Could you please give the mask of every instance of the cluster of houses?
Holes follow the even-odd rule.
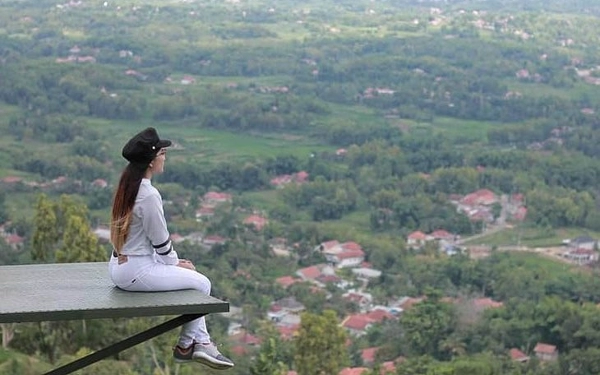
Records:
[[[439,229],[428,234],[424,233],[421,231],[415,231],[409,234],[406,239],[407,248],[417,250],[422,249],[426,244],[434,242],[437,243],[438,249],[448,255],[454,255],[462,250],[457,243],[461,236],[450,233],[443,229]]]
[[[313,249],[325,255],[327,263],[297,269],[293,274],[277,278],[276,283],[285,289],[297,283],[307,283],[315,293],[323,293],[328,296],[326,285],[333,285],[344,291],[342,299],[357,306],[355,312],[347,314],[339,323],[348,333],[351,339],[365,335],[371,327],[385,322],[401,319],[402,313],[412,308],[427,297],[404,297],[388,302],[385,306],[374,304],[373,297],[366,289],[369,280],[381,276],[381,272],[372,268],[364,259],[364,252],[359,244],[352,242],[341,242],[333,240],[321,243]],[[300,314],[305,310],[305,306],[293,297],[287,297],[273,302],[265,315],[275,325],[282,339],[287,340],[293,338],[300,326]],[[239,355],[247,354],[251,348],[260,345],[260,340],[244,330],[240,324],[232,323],[229,339],[234,343],[232,350]],[[475,312],[502,307],[504,303],[488,298],[477,298],[469,300],[449,298],[443,298],[444,302],[466,307]],[[364,367],[353,367],[345,368],[338,374],[360,374],[367,371],[374,363],[378,347],[361,349],[361,356]],[[555,360],[558,355],[557,347],[544,343],[538,343],[533,351],[536,357],[543,361]],[[382,374],[393,374],[398,364],[405,360],[403,356],[380,363]],[[356,283],[345,280],[338,276],[338,269],[350,269],[357,280],[363,280],[362,287],[355,289]],[[513,348],[507,354],[517,362],[528,362],[530,357],[517,348]],[[290,370],[289,375],[296,373]]]
[[[233,198],[231,194],[227,193],[210,191],[203,195],[201,206],[196,211],[195,215],[197,221],[201,221],[205,219],[213,217],[215,214],[215,209],[220,205],[227,203],[231,203]],[[243,219],[243,224],[254,228],[256,230],[261,232],[268,223],[269,220],[259,214],[253,213]],[[214,239],[219,236],[208,236]]]
[[[520,222],[524,220],[527,214],[527,209],[525,203],[525,199],[523,194],[513,194],[506,197],[504,201],[502,197],[496,194],[492,191],[488,189],[480,189],[465,195],[451,195],[449,198],[451,203],[455,205],[458,211],[467,215],[471,221],[482,221],[488,223],[494,223],[498,218],[494,217],[493,209],[494,205],[500,204],[503,211],[506,216],[503,219]],[[483,166],[478,169],[482,170]]]
[[[87,63],[95,63],[97,59],[93,56],[87,55],[84,56],[80,55],[81,50],[78,46],[74,46],[69,50],[70,54],[64,58],[56,58],[55,63],[68,63],[72,62]]]
[[[270,184],[277,188],[282,188],[292,183],[299,184],[303,184],[308,182],[309,174],[305,171],[301,171],[293,174],[289,174],[279,175],[270,180]]]

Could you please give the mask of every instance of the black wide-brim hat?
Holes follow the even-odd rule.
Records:
[[[122,156],[131,163],[142,164],[149,164],[156,156],[160,149],[171,146],[172,142],[170,140],[160,139],[155,128],[149,127],[131,138],[122,149]]]

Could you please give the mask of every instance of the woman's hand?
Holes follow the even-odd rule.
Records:
[[[184,259],[180,259],[177,265],[179,267],[185,268],[188,269],[193,270],[195,271],[196,269],[192,262],[188,260]]]

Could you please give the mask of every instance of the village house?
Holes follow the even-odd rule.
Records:
[[[326,286],[320,281],[326,276],[335,276],[335,270],[332,266],[324,264],[320,264],[307,267],[297,270],[295,274],[303,281],[307,281],[312,283],[320,287]]]
[[[555,361],[558,357],[558,351],[556,346],[544,343],[537,343],[534,349],[534,352],[537,358],[541,361]]]
[[[530,357],[528,356],[520,350],[516,348],[513,348],[509,350],[509,355],[513,361],[515,361],[521,363],[525,363],[529,361]]]
[[[358,268],[352,268],[352,273],[356,276],[358,280],[365,282],[365,283],[372,279],[376,279],[380,277],[383,273],[379,270],[374,269],[372,268],[364,267],[360,267]]]
[[[250,226],[259,231],[261,231],[265,226],[268,222],[268,220],[258,215],[251,215],[244,219],[243,224]]]
[[[290,286],[296,283],[302,281],[298,279],[291,276],[284,276],[276,279],[275,282],[279,285],[286,289]]]
[[[280,175],[275,177],[271,179],[270,183],[277,188],[282,188],[287,185],[291,183],[302,184],[308,181],[309,174],[303,170],[299,172],[294,174],[290,174]]]
[[[204,203],[215,205],[223,203],[231,202],[232,200],[232,194],[216,192],[211,191],[204,194],[203,199]]]
[[[424,233],[420,231],[416,231],[409,234],[406,242],[409,247],[416,248],[420,248],[425,245],[425,244],[428,240],[428,236]]]
[[[6,244],[7,244],[14,250],[16,250],[22,247],[25,241],[25,238],[20,236],[15,233],[11,233],[13,234],[9,234],[4,237]]]
[[[368,328],[372,326],[374,322],[367,316],[363,314],[354,314],[346,317],[341,323],[342,327],[346,329],[348,333],[354,336],[361,336],[365,334]]]
[[[285,238],[279,237],[273,239],[269,241],[269,246],[273,253],[278,256],[289,257],[293,255],[292,251],[293,249],[287,246],[287,239]]]
[[[290,326],[296,325],[300,323],[300,318],[298,314],[305,310],[305,306],[301,303],[297,301],[294,297],[287,297],[272,303],[267,313],[268,319],[276,323]]]
[[[321,275],[322,272],[320,267],[316,265],[315,265],[303,268],[296,271],[296,274],[301,280],[315,282],[317,278]]]
[[[499,203],[499,198],[491,191],[487,189],[480,189],[459,199],[455,198],[450,201],[457,206],[457,211],[465,213],[471,221],[493,222],[494,218],[491,207],[494,204]]]
[[[371,365],[375,363],[376,355],[376,354],[379,349],[379,347],[370,347],[361,350],[361,355],[362,363],[366,365]]]
[[[108,186],[108,182],[105,180],[100,178],[93,181],[92,181],[91,185],[95,187],[101,188],[105,188]]]
[[[579,249],[574,249],[562,254],[563,257],[572,261],[578,265],[584,265],[598,261],[599,257],[599,253],[596,251],[583,248],[577,248]]]
[[[360,245],[354,242],[348,242],[341,244],[337,241],[330,241],[322,243],[314,249],[323,253],[328,263],[337,268],[348,268],[357,267],[361,265],[365,258],[365,254]]]
[[[597,241],[593,238],[587,235],[583,235],[578,237],[577,237],[568,241],[568,245],[569,249],[574,250],[584,249],[587,250],[595,250],[597,246]]]
[[[366,313],[354,314],[349,315],[342,321],[341,326],[345,328],[348,332],[350,334],[354,336],[363,336],[372,325],[381,323],[386,320],[390,320],[395,319],[395,316],[388,312],[386,309],[376,308]]]
[[[180,81],[181,84],[184,85],[188,85],[192,84],[196,82],[194,77],[187,75],[185,75]]]
[[[208,206],[203,206],[197,210],[195,214],[196,220],[200,221],[204,218],[209,218],[214,216],[215,212],[214,207]]]
[[[498,202],[498,198],[495,193],[494,193],[488,189],[480,189],[463,197],[461,201],[463,205],[471,206],[480,205],[489,206],[494,204]]]
[[[437,240],[454,241],[456,236],[453,234],[448,232],[448,231],[441,229],[439,229],[434,231],[429,235],[435,240]]]

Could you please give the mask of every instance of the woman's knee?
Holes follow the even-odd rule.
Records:
[[[195,278],[197,281],[199,290],[208,295],[210,294],[212,285],[211,281],[204,275],[200,273],[196,272],[195,273]]]

